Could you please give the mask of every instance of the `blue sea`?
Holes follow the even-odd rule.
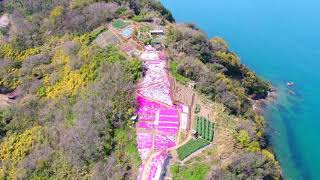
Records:
[[[302,180],[315,180],[320,179],[320,58],[320,0],[315,0],[160,0],[172,13],[177,22],[189,22],[194,23],[206,33],[209,37],[220,36],[228,42],[230,48],[241,57],[241,61],[262,77],[272,83],[278,90],[279,98],[275,103],[267,107],[265,115],[268,126],[267,130],[270,141],[281,166],[285,179]],[[286,87],[286,81],[292,81],[296,84],[291,88]]]

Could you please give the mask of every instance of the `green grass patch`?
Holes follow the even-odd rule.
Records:
[[[190,80],[190,79],[185,77],[178,73],[178,62],[174,61],[170,61],[170,71],[171,73],[177,81],[184,85],[186,85]]]
[[[200,112],[201,110],[201,106],[198,104],[196,104],[195,111],[194,111],[196,114]]]
[[[76,120],[76,119],[73,113],[72,112],[68,112],[65,117],[65,118],[67,125],[71,126],[75,124]]]
[[[125,167],[129,167],[136,170],[137,171],[141,162],[140,156],[137,148],[136,139],[135,140],[136,136],[135,130],[136,129],[127,127],[123,129],[117,129],[115,132],[114,140],[115,146],[114,152],[116,159],[117,165],[120,166]]]
[[[198,180],[205,179],[206,174],[207,174],[210,169],[208,165],[204,164],[196,163],[197,164],[193,164],[185,166],[179,166],[178,164],[174,164],[171,168],[171,172],[173,179],[174,180]]]
[[[91,42],[97,38],[100,34],[106,30],[105,28],[101,26],[102,27],[99,27],[92,31],[89,35],[90,42]]]
[[[178,156],[181,161],[190,155],[194,152],[207,145],[211,143],[210,142],[204,139],[200,138],[196,139],[192,139],[190,140],[185,144],[177,149]]]
[[[119,20],[115,20],[112,24],[113,27],[119,29],[121,29],[127,26],[127,22],[126,24],[124,21],[117,19]]]
[[[127,8],[123,7],[121,7],[117,9],[116,12],[117,15],[123,15],[127,12]]]

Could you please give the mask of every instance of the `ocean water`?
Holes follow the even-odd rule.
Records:
[[[270,141],[274,148],[277,157],[280,162],[285,179],[302,180],[315,180],[320,179],[320,58],[320,0],[314,0],[200,0],[160,0],[164,5],[172,12],[177,22],[189,22],[197,24],[209,37],[220,36],[228,42],[230,48],[241,57],[241,61],[255,71],[262,77],[270,81],[278,90],[279,97],[277,101],[267,107],[265,115],[268,125],[267,130]],[[293,81],[296,85],[289,89],[286,85],[286,81]]]

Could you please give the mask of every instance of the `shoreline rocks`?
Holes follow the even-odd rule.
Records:
[[[277,98],[277,90],[275,88],[271,88],[269,92],[268,90],[268,94],[266,98],[256,100],[252,100],[253,104],[253,111],[259,115],[263,115],[264,113],[265,108],[267,104],[274,102]]]

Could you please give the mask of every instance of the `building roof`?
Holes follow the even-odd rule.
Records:
[[[151,30],[150,33],[153,34],[163,34],[164,32],[164,30]]]

